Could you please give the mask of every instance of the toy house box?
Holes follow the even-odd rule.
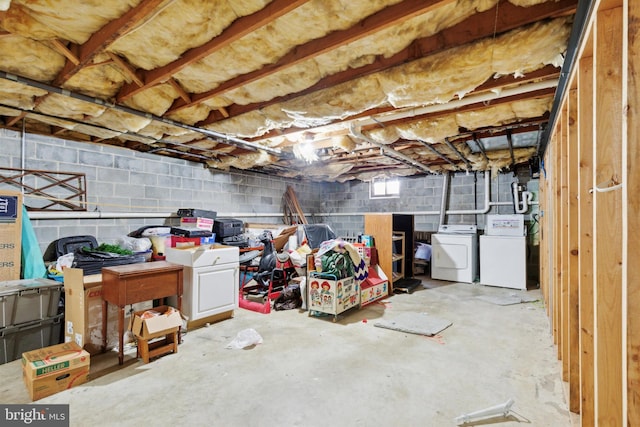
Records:
[[[361,288],[360,303],[361,307],[365,306],[388,296],[389,290],[389,283],[388,279],[380,267],[378,265],[374,266],[370,266],[368,272],[368,277],[361,284]]]
[[[308,307],[311,313],[312,311],[336,315],[360,304],[360,298],[359,287],[353,276],[350,276],[342,279],[338,279],[334,276],[315,272],[310,274],[310,280],[308,286],[308,299],[309,303]]]

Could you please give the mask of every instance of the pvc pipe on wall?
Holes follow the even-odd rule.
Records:
[[[73,211],[55,212],[35,211],[28,214],[30,219],[48,220],[71,219],[107,219],[130,218],[177,218],[176,212],[98,212],[83,212]],[[225,217],[283,217],[282,213],[226,213],[218,216]]]
[[[490,196],[490,184],[491,174],[489,170],[484,172],[484,187],[485,185],[484,194],[484,206],[482,209],[470,210],[447,210],[445,214],[450,214],[454,215],[461,214],[484,214],[488,213],[491,207]]]

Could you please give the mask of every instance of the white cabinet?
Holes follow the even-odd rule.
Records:
[[[185,267],[184,272],[183,307],[183,312],[191,320],[196,320],[208,317],[228,311],[236,310],[238,303],[239,264],[222,264],[209,267]]]
[[[188,319],[188,325],[200,326],[205,323],[220,320],[225,313],[229,318],[238,306],[239,290],[239,247],[216,245],[209,247],[200,247],[179,249],[170,247],[166,251],[166,258],[168,262],[184,265],[183,278],[183,313]]]

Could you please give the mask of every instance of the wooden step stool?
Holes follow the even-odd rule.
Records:
[[[170,353],[178,353],[178,328],[176,328],[171,332],[167,333],[164,338],[151,342],[159,337],[154,337],[149,339],[137,338],[137,357],[141,357],[145,363],[149,363],[149,359]]]

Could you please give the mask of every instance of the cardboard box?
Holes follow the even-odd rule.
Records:
[[[164,336],[177,330],[182,324],[182,318],[179,311],[168,306],[161,306],[150,309],[161,314],[153,317],[143,318],[142,316],[147,310],[143,310],[135,312],[131,319],[130,328],[133,334],[138,337],[146,340],[157,337]]]
[[[76,344],[71,342],[47,347],[23,353],[22,358],[23,379],[32,400],[38,400],[45,397],[87,382],[90,366],[90,357],[89,353]]]
[[[201,217],[184,217],[180,219],[180,226],[184,228],[195,228],[209,231],[213,231],[214,219]]]
[[[85,349],[91,354],[101,353],[103,344],[102,327],[103,323],[102,314],[102,274],[83,276],[83,269],[67,268],[64,271],[65,304],[65,323],[64,328],[65,342],[74,342]],[[119,338],[117,327],[118,323],[118,307],[109,303],[107,315],[108,319],[107,342],[107,349],[117,347]],[[153,307],[152,300],[142,303],[132,305],[133,310],[142,310]],[[125,310],[125,325],[128,321],[128,314]]]
[[[22,226],[22,194],[18,192],[14,192],[2,190],[0,193],[0,281],[13,280],[19,280],[21,271],[21,248]]]

